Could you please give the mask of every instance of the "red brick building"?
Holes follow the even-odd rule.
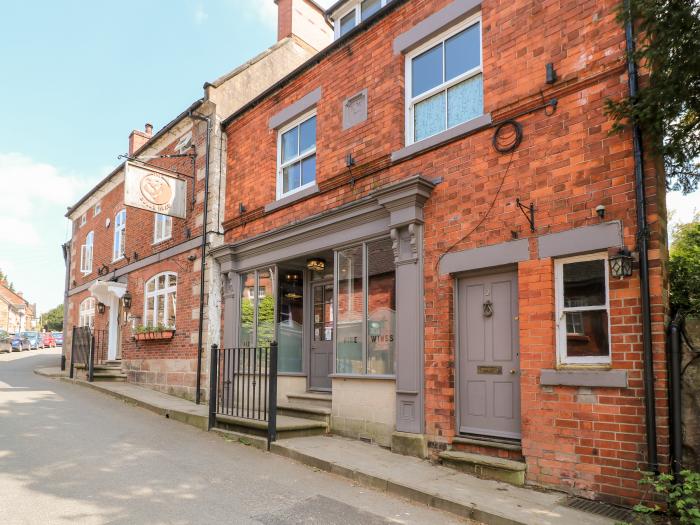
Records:
[[[219,197],[225,190],[224,146],[220,125],[222,120],[313,55],[332,39],[332,31],[321,9],[312,3],[302,2],[292,10],[276,44],[239,67],[204,86],[204,95],[155,134],[149,123],[143,131],[134,130],[129,137],[128,158],[69,209],[66,215],[72,222],[72,238],[64,248],[67,267],[65,337],[64,351],[70,363],[72,327],[90,326],[97,337],[98,376],[120,379],[190,399],[207,398],[208,348],[219,341],[221,289],[219,264],[208,256],[208,251],[223,242],[221,227],[223,212]],[[133,190],[150,203],[146,206],[126,200],[126,193]],[[171,190],[177,205],[158,200]],[[140,184],[126,184],[129,171]]]
[[[616,502],[631,502],[640,496],[638,469],[647,470],[655,446],[662,467],[668,463],[668,422],[664,330],[666,308],[664,174],[647,158],[644,178],[649,238],[651,336],[654,405],[645,405],[644,292],[640,280],[634,150],[631,134],[610,135],[611,121],[604,112],[604,100],[628,95],[624,32],[615,18],[616,1],[561,2],[445,0],[342,0],[327,11],[335,26],[336,41],[225,120],[226,184],[222,245],[212,249],[223,279],[223,345],[229,347],[279,343],[279,400],[311,393],[329,399],[332,431],[479,471],[508,470],[507,478]],[[632,273],[619,278],[612,268],[626,248],[635,260]],[[646,407],[655,417],[656,439],[646,433]],[[509,459],[505,467],[494,466],[489,457]]]

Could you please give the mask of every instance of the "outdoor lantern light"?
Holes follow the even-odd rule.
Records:
[[[307,268],[312,271],[317,272],[323,272],[325,269],[325,260],[318,258],[312,258],[307,261]]]
[[[131,308],[132,304],[132,297],[129,291],[128,292],[127,290],[122,298],[124,309],[128,311]]]
[[[105,304],[101,302],[98,302],[97,307],[98,313],[100,314],[104,314],[105,310]]]
[[[609,258],[611,274],[614,277],[620,278],[627,277],[632,274],[632,263],[633,259],[629,250],[623,248],[619,250],[618,254]]]

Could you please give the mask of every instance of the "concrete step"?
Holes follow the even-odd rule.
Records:
[[[114,365],[112,364],[101,364],[99,365],[95,365],[94,368],[95,371],[102,370],[107,371],[111,371],[115,370],[117,371],[121,371],[121,364]]]
[[[290,404],[297,406],[303,406],[318,407],[330,409],[332,408],[332,393],[307,392],[302,393],[287,394],[287,398]]]
[[[123,373],[120,369],[106,370],[98,370],[96,367],[93,374],[94,381],[108,381],[125,382],[127,379],[127,375]]]
[[[277,439],[285,439],[318,435],[322,435],[328,432],[328,425],[324,422],[278,414],[277,419]],[[267,422],[263,421],[238,417],[221,415],[216,416],[216,427],[222,429],[244,434],[261,437],[267,437]]]
[[[331,409],[329,408],[288,403],[280,403],[278,406],[278,414],[317,421],[323,422],[328,426],[330,426]]]
[[[451,450],[440,452],[439,456],[443,465],[453,468],[465,473],[472,474],[485,479],[492,479],[509,483],[518,486],[523,486],[525,481],[526,464],[523,462],[480,454],[476,454]]]

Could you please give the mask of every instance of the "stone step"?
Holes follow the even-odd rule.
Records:
[[[101,364],[99,365],[95,365],[94,368],[95,371],[102,370],[109,371],[114,370],[121,371],[121,364]]]
[[[330,427],[331,408],[329,408],[288,403],[280,403],[278,406],[278,414],[317,421],[321,421]]]
[[[316,435],[322,435],[328,432],[328,425],[324,422],[278,414],[277,419],[277,439],[287,439],[297,437],[304,437]],[[216,425],[218,428],[244,434],[261,437],[267,437],[267,422],[265,421],[222,415],[218,414],[216,417]]]
[[[450,467],[469,474],[488,479],[493,479],[519,486],[523,486],[525,481],[526,464],[524,462],[484,455],[452,450],[440,452],[439,456],[443,465]]]
[[[287,394],[287,398],[290,404],[297,406],[310,406],[331,409],[332,405],[332,393],[306,392],[303,393]]]
[[[125,382],[128,376],[119,369],[113,370],[98,370],[97,367],[94,371],[93,376],[94,381],[108,381]]]
[[[513,440],[492,438],[476,436],[458,436],[453,439],[451,449],[455,451],[498,457],[518,461],[523,461],[521,444],[519,440]]]

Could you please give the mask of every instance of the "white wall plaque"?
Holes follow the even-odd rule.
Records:
[[[125,205],[147,210],[156,213],[181,218],[186,218],[186,209],[187,187],[186,181],[175,178],[156,168],[139,166],[126,161],[125,166],[125,190],[124,201]]]

